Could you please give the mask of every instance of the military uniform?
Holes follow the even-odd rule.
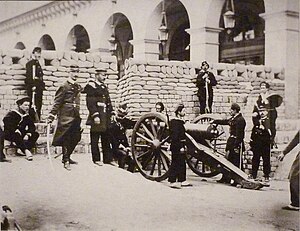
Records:
[[[48,118],[52,121],[57,114],[57,124],[52,144],[55,146],[63,146],[63,163],[70,162],[70,156],[81,138],[81,133],[82,131],[80,126],[81,120],[79,112],[80,106],[80,93],[82,89],[80,85],[70,79],[69,79],[61,86],[60,86],[56,92],[53,107]]]
[[[26,63],[26,72],[25,85],[27,92],[27,94],[31,101],[32,103],[33,92],[32,88],[35,87],[36,89],[34,90],[35,94],[35,104],[37,113],[40,119],[41,113],[41,112],[43,92],[45,89],[45,84],[43,81],[43,71],[40,64],[38,60],[34,59],[33,59]],[[35,113],[32,108],[30,111],[30,116],[34,119],[35,119],[34,114]]]
[[[110,146],[109,135],[107,130],[111,115],[112,110],[112,106],[108,90],[106,85],[102,82],[94,80],[90,80],[85,87],[83,92],[86,93],[86,100],[87,106],[89,113],[87,121],[87,125],[91,125],[90,135],[91,143],[92,159],[94,163],[100,161],[100,153],[98,143],[101,137],[101,142],[103,154],[103,163],[110,163],[112,160],[112,156]],[[100,120],[100,124],[96,124],[93,119],[97,116]]]
[[[206,106],[208,106],[210,114],[212,112],[213,96],[213,86],[216,86],[217,82],[215,78],[214,74],[208,71],[200,70],[198,76],[197,75],[196,85],[198,88],[198,92],[197,94],[199,98],[200,108],[200,114],[204,114]],[[206,100],[207,102],[206,95],[206,91],[208,91],[208,105],[206,105]],[[206,83],[206,78],[207,78],[211,81],[208,83]],[[207,90],[206,88],[207,86]]]
[[[214,124],[229,125],[230,127],[230,132],[229,130],[230,135],[227,141],[226,147],[225,149],[228,154],[227,159],[233,164],[237,167],[243,169],[243,165],[241,157],[242,157],[241,153],[245,150],[244,143],[243,139],[244,139],[245,132],[246,122],[241,113],[239,113],[234,116],[233,115],[230,119],[220,120],[214,120]],[[225,181],[229,183],[230,182],[230,178],[224,174],[223,175]]]
[[[263,161],[263,170],[264,176],[268,178],[271,170],[270,159],[270,150],[271,136],[269,131],[264,124],[265,121],[261,121],[260,124],[258,124],[254,125],[252,130],[250,142],[251,149],[253,153],[252,164],[252,175],[254,179],[257,177],[257,173],[259,166],[260,161],[260,157],[262,157]]]
[[[18,148],[19,148],[24,154],[26,149],[29,150],[33,148],[39,136],[40,135],[36,132],[36,128],[34,123],[30,116],[27,114],[23,114],[17,110],[13,110],[9,112],[6,115],[3,120],[4,124],[4,138],[9,141],[14,142]],[[28,140],[24,140],[24,136],[28,136]]]

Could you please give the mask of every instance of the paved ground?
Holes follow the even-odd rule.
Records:
[[[118,168],[106,165],[99,167],[92,164],[88,155],[81,155],[74,155],[74,159],[79,161],[79,165],[73,166],[70,172],[64,170],[59,160],[54,160],[52,169],[47,158],[41,155],[35,157],[33,162],[29,162],[22,158],[18,157],[13,158],[13,163],[0,163],[0,180],[1,184],[0,197],[0,203],[9,205],[14,211],[15,217],[24,230],[56,230],[135,231],[194,231],[202,230],[206,231],[225,230],[235,231],[248,230],[299,230],[299,212],[285,211],[280,208],[289,202],[288,181],[271,181],[271,186],[258,191],[242,189],[216,183],[216,178],[205,181],[199,177],[189,172],[188,178],[195,186],[178,190],[167,187],[167,182],[160,183],[148,181],[138,173],[133,174]]]

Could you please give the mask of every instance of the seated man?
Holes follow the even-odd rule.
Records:
[[[135,165],[134,161],[130,155],[130,149],[127,137],[126,136],[126,128],[130,128],[132,126],[129,126],[135,123],[126,117],[125,119],[126,113],[127,115],[126,110],[119,107],[117,110],[112,117],[112,120],[110,125],[109,126],[109,130],[110,142],[112,147],[113,157],[114,157],[118,160],[118,164],[120,168],[125,168],[126,163],[128,165],[128,169],[127,170],[131,172],[134,172]]]
[[[35,125],[33,121],[29,115],[30,101],[30,97],[23,97],[16,101],[18,108],[7,113],[3,120],[4,124],[4,138],[9,141],[14,142],[19,149],[25,154],[28,161],[32,161],[33,158],[30,150],[33,148],[39,136],[39,135],[36,131]]]

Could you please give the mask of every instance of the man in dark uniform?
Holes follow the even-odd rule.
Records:
[[[29,115],[30,101],[30,97],[23,97],[16,101],[18,106],[17,110],[13,110],[7,113],[3,120],[4,124],[4,138],[9,141],[14,142],[19,149],[26,155],[26,159],[30,161],[33,159],[32,154],[30,150],[34,147],[39,136],[39,135],[36,131],[35,125],[33,121]]]
[[[134,172],[135,165],[134,161],[130,155],[130,148],[128,140],[126,134],[126,129],[134,128],[133,127],[135,123],[136,122],[128,118],[126,118],[127,114],[126,106],[122,106],[126,104],[124,104],[119,106],[116,111],[112,117],[112,120],[109,126],[109,131],[110,139],[112,150],[113,157],[117,159],[120,168],[125,168],[125,165],[128,165],[127,171]]]
[[[205,61],[203,61],[201,67],[201,68],[198,74],[196,82],[196,86],[198,87],[198,92],[197,94],[199,98],[200,108],[200,114],[209,113],[213,112],[212,111],[213,97],[213,86],[216,86],[217,82],[213,73],[209,71],[208,72],[209,64]],[[207,98],[208,95],[208,100]],[[208,106],[207,104],[208,101]]]
[[[251,149],[253,153],[252,164],[252,174],[248,177],[251,178],[256,179],[259,166],[260,162],[260,157],[262,157],[263,161],[263,170],[265,181],[268,182],[269,180],[269,175],[271,171],[270,157],[270,153],[271,135],[267,125],[266,124],[268,121],[267,115],[267,111],[266,109],[262,107],[259,111],[259,120],[254,119],[254,124],[251,135],[250,142]]]
[[[30,98],[30,102],[32,103],[30,111],[30,115],[35,122],[39,122],[41,114],[43,91],[45,88],[45,84],[43,81],[43,71],[39,62],[39,60],[41,56],[41,48],[36,46],[33,50],[32,55],[32,60],[28,61],[26,65],[26,72],[25,85],[27,92],[28,97]]]
[[[229,125],[230,127],[230,135],[227,141],[226,147],[225,149],[227,153],[227,159],[238,168],[243,169],[242,157],[242,153],[245,149],[244,145],[244,141],[243,141],[245,133],[246,122],[241,113],[240,112],[240,107],[238,104],[234,103],[231,106],[230,115],[231,113],[231,118],[223,120],[213,120],[212,123],[225,125]],[[217,182],[224,183],[230,183],[231,179],[225,171],[223,171],[223,175],[222,178]],[[233,185],[236,186],[236,182],[234,182]]]
[[[66,82],[61,85],[56,92],[53,107],[47,120],[47,123],[52,123],[52,122],[57,114],[57,125],[52,144],[55,146],[62,146],[62,151],[63,155],[62,160],[65,169],[71,170],[70,164],[77,164],[77,162],[72,160],[70,157],[76,146],[81,138],[81,134],[82,130],[80,124],[81,124],[81,120],[79,111],[80,107],[80,93],[82,89],[80,85],[76,82],[78,69],[77,67],[71,66],[70,75]]]
[[[101,166],[102,165],[101,160],[99,146],[99,138],[101,138],[101,142],[103,155],[103,163],[108,164],[112,164],[112,155],[110,145],[108,130],[108,123],[109,125],[112,109],[112,105],[107,86],[104,84],[105,74],[106,70],[102,69],[98,69],[95,74],[95,78],[88,81],[87,85],[85,87],[83,92],[86,93],[86,97],[87,107],[89,111],[89,115],[87,121],[87,125],[91,125],[90,134],[91,144],[92,160],[94,163]]]
[[[3,125],[1,121],[0,128],[0,162],[11,162],[11,160],[7,159],[4,153],[4,136]],[[1,103],[0,105],[1,107]]]
[[[185,109],[183,104],[179,104],[175,110],[175,118],[170,119],[170,131],[171,145],[170,147],[172,156],[172,160],[171,165],[169,171],[169,175],[168,182],[170,182],[170,187],[179,189],[186,186],[192,186],[186,179],[186,171],[185,152],[186,140],[184,123]]]
[[[261,116],[260,113],[261,109],[263,109],[267,110],[267,119],[265,123],[266,127],[270,130],[271,134],[271,147],[277,147],[275,143],[276,129],[277,109],[276,111],[275,103],[269,98],[270,94],[270,85],[266,82],[262,82],[261,81],[260,86],[262,92],[259,95],[253,110],[253,122],[254,124],[258,124]]]

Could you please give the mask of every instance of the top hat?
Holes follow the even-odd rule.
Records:
[[[30,102],[31,101],[29,97],[28,96],[24,96],[22,97],[17,100],[16,101],[17,105],[21,105],[25,102]]]

